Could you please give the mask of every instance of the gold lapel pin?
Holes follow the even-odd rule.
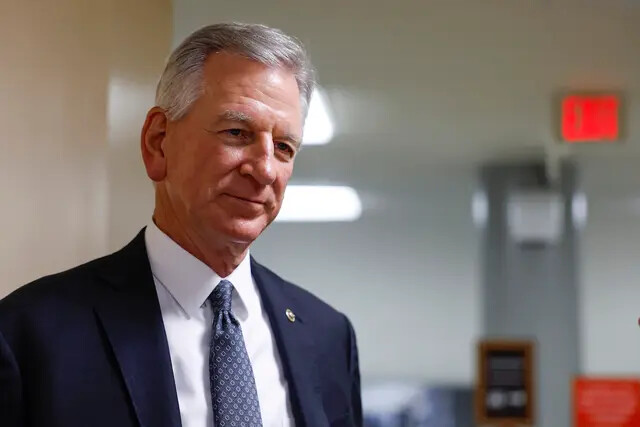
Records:
[[[290,322],[295,322],[296,318],[296,316],[290,308],[286,309],[286,315]]]

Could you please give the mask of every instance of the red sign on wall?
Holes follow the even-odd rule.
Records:
[[[562,103],[562,136],[565,141],[573,143],[588,142],[613,142],[619,138],[619,118],[620,102],[618,97],[613,95],[590,96],[572,95],[565,98]]]
[[[574,380],[573,388],[574,402],[574,427],[640,427],[640,380],[630,379],[612,379],[580,377]]]

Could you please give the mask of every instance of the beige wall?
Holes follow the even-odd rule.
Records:
[[[149,85],[155,77],[149,70],[161,63],[169,48],[171,29],[171,6],[169,0],[146,0],[136,2],[138,9],[148,8],[146,13],[127,14],[122,0],[103,1],[65,0],[50,2],[27,0],[18,2],[5,2],[0,18],[0,55],[3,65],[0,71],[0,196],[1,203],[0,216],[0,297],[21,285],[40,276],[67,268],[102,254],[108,249],[110,205],[109,194],[112,156],[108,137],[116,130],[124,135],[133,124],[128,121],[112,121],[107,113],[111,83],[117,78],[135,76],[136,82]],[[129,104],[127,108],[134,110],[138,105]],[[137,139],[126,142],[137,145]],[[149,105],[139,105],[141,110]],[[155,37],[148,36],[153,30]]]
[[[114,31],[112,37],[111,69],[108,102],[109,184],[108,249],[115,250],[128,242],[151,217],[154,193],[153,188],[145,172],[140,154],[140,131],[148,109],[154,104],[155,88],[171,46],[172,30],[172,17],[171,0],[139,0],[132,2],[125,0],[116,0],[114,7]]]

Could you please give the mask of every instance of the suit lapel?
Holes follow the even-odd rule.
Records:
[[[114,353],[140,425],[144,427],[179,427],[181,423],[175,385],[166,336],[152,275],[147,256],[143,230],[127,247],[108,258],[101,266],[101,275],[111,285],[95,309],[97,315]]]
[[[266,312],[268,316],[283,365],[283,369],[289,386],[289,392],[296,425],[303,425],[313,427],[321,427],[330,425],[323,410],[322,398],[319,384],[316,354],[310,325],[305,322],[304,307],[300,306],[294,298],[288,295],[281,279],[251,259],[251,268]],[[287,316],[287,308],[297,315],[293,323]]]

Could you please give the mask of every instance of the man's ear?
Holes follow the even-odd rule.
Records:
[[[166,176],[166,159],[164,151],[164,143],[167,133],[168,119],[164,110],[158,107],[153,107],[147,114],[146,119],[141,132],[141,151],[147,174],[152,181],[157,182],[161,182]]]

